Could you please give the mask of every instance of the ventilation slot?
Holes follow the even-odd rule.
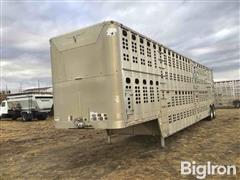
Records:
[[[129,50],[128,49],[128,39],[126,38],[122,38],[122,45],[123,49]]]

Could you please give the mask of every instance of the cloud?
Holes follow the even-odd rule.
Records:
[[[50,72],[48,66],[50,65],[43,64],[40,59],[34,59],[36,58],[28,55],[23,55],[19,57],[17,58],[19,59],[13,59],[10,61],[6,60],[8,59],[3,59],[2,62],[2,66],[4,70],[4,74],[5,78],[16,78],[16,74],[18,75],[17,78],[21,79],[26,80],[32,79],[32,77],[44,77],[48,76]],[[22,63],[17,63],[20,62]]]
[[[15,89],[21,84],[22,88],[36,87],[38,81],[40,81],[42,85],[47,86],[51,83],[51,76],[50,78],[51,71],[49,67],[50,67],[50,62],[48,63],[42,63],[42,60],[35,57],[27,54],[23,54],[16,59],[12,59],[10,60],[6,59],[2,59],[2,70],[4,75],[2,79],[2,81],[6,85],[2,87],[8,86],[8,88]]]
[[[3,44],[3,61],[2,65],[3,73],[3,87],[6,83],[10,87],[14,87],[18,86],[19,82],[26,82],[26,86],[34,86],[37,79],[41,79],[47,85],[51,85],[51,77],[49,47],[49,39],[54,36],[78,29],[88,25],[111,19],[116,20],[157,41],[213,69],[215,79],[234,79],[239,78],[239,47],[240,28],[239,19],[239,2],[203,2],[185,1],[163,2],[69,2],[71,1],[61,2],[48,1],[42,2],[7,2],[3,1],[3,26],[2,28],[3,36],[2,40]]]
[[[238,69],[228,69],[230,68],[226,69],[225,71],[220,70],[222,71],[215,71],[214,73],[214,77],[215,81],[222,81],[228,79],[239,79],[240,73],[239,67]]]

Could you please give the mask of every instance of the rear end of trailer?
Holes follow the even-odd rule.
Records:
[[[52,70],[54,98],[54,112],[56,124],[56,127],[61,128],[91,127],[105,129],[113,129],[125,127],[125,122],[126,116],[124,106],[122,83],[119,47],[118,25],[112,23],[101,23],[96,25],[82,29],[78,31],[54,38],[50,39],[51,48]]]
[[[220,81],[214,82],[215,92],[216,107],[219,108],[227,108],[232,107],[239,108],[240,106],[240,80],[229,80],[227,81]]]
[[[143,134],[160,135],[162,140],[162,145],[164,145],[164,138],[214,113],[212,71],[209,69],[183,56],[147,37],[119,23],[112,21],[108,21],[57,37],[50,39],[51,51],[52,69],[54,100],[54,113],[57,128],[87,128],[106,129],[109,136],[114,133],[123,134]]]

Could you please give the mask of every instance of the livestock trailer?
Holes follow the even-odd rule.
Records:
[[[162,147],[164,144],[164,138],[193,124],[207,117],[214,118],[215,114],[214,103],[213,80],[212,70],[141,34],[126,26],[114,21],[107,21],[50,39],[53,84],[54,102],[54,110],[56,125],[57,128],[87,128],[106,129],[109,142],[112,133],[138,135],[143,134],[160,135]]]
[[[232,107],[240,108],[240,80],[230,80],[228,81],[220,81],[214,82],[215,92],[215,98],[216,102],[215,103],[217,108]]]

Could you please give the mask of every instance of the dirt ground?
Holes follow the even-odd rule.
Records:
[[[157,137],[145,136],[122,136],[114,135],[112,145],[107,144],[105,131],[87,130],[74,129],[70,130],[55,129],[53,120],[25,122],[6,120],[1,121],[0,132],[0,179],[115,179],[195,179],[193,175],[183,176],[180,175],[180,161],[195,161],[199,164],[206,164],[208,160],[216,164],[220,164],[224,165],[233,164],[238,166],[237,176],[208,176],[208,179],[239,179],[240,153],[240,110],[234,109],[222,109],[217,111],[217,118],[212,121],[204,120],[186,129],[171,136],[166,139],[166,148],[160,148]]]

